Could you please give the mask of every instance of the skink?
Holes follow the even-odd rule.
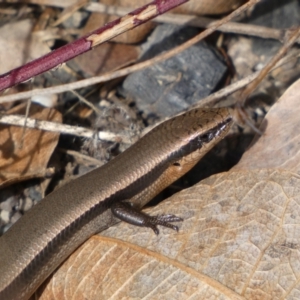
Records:
[[[131,147],[105,165],[92,171],[49,194],[11,227],[0,239],[0,300],[28,299],[45,279],[80,245],[92,235],[106,228],[111,224],[112,216],[110,208],[114,207],[114,212],[122,219],[130,220],[131,216],[124,207],[117,205],[126,199],[141,207],[162,190],[189,170],[219,141],[226,135],[232,123],[232,118],[227,108],[218,109],[194,109],[164,122],[156,127]],[[147,217],[135,212],[131,222],[137,225],[150,227],[156,231],[156,224],[177,228],[168,223],[178,219],[170,217]]]

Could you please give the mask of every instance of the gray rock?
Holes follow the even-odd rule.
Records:
[[[133,97],[139,109],[148,115],[154,114],[160,117],[166,117],[182,111],[209,94],[216,89],[216,87],[224,75],[226,67],[214,50],[204,42],[200,42],[181,53],[161,63],[152,66],[144,70],[133,73],[126,78],[123,84],[123,94]],[[144,60],[154,56],[165,51],[173,48],[194,36],[198,31],[193,28],[184,28],[172,25],[160,25],[155,30],[147,43],[144,47],[146,51],[142,58]]]

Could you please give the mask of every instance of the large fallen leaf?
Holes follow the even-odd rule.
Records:
[[[272,168],[278,168],[292,171],[298,174],[300,173],[300,154],[299,150],[300,138],[300,125],[299,110],[300,88],[300,80],[292,85],[272,108],[261,125],[260,130],[265,133],[260,137],[257,135],[249,149],[244,155],[242,159],[234,169],[249,169]]]
[[[300,220],[300,178],[291,172],[263,171],[234,172],[215,176],[170,198],[161,205],[151,210],[151,214],[172,213],[182,216],[184,221],[178,234],[168,229],[162,229],[160,235],[156,236],[148,229],[137,228],[123,223],[108,230],[103,234],[110,236],[110,239],[100,236],[94,237],[77,250],[54,276],[47,286],[41,299],[191,299],[276,299],[282,299],[297,293],[299,273],[298,264],[300,257],[299,249],[300,232],[299,228]]]
[[[298,162],[299,135],[293,123],[299,114],[299,105],[295,105],[293,101],[300,97],[299,80],[282,97],[267,116],[268,123],[265,135],[256,141],[240,163],[243,168],[210,177],[200,183],[173,196],[148,212],[152,214],[172,213],[184,218],[179,234],[163,227],[159,236],[155,236],[151,230],[146,228],[139,228],[123,223],[114,226],[89,240],[75,252],[71,256],[40,291],[42,299],[218,299],[299,299],[300,269],[300,176],[296,174]],[[263,144],[276,152],[279,163],[273,158],[271,150],[261,157],[259,151],[264,151]],[[250,156],[253,160],[262,159],[255,165],[256,169],[247,167],[250,163]],[[276,117],[282,109],[290,121]],[[259,169],[262,162],[269,159],[270,163],[262,165],[267,167]],[[243,163],[244,159],[248,161],[244,167]],[[294,163],[289,164],[292,158]]]

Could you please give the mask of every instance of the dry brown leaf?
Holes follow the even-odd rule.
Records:
[[[192,295],[198,299],[207,299],[208,296],[214,295],[216,299],[243,299],[232,291],[224,287],[216,281],[173,259],[171,259],[164,255],[132,244],[108,238],[95,236],[86,243],[83,249],[78,250],[76,262],[71,264],[66,263],[53,282],[49,285],[40,299],[138,299],[142,298],[149,299],[184,299]],[[75,285],[77,288],[74,293]]]
[[[74,60],[77,64],[79,68],[87,74],[91,76],[99,75],[99,74],[120,68],[126,64],[127,65],[137,60],[139,53],[139,49],[137,46],[121,44],[111,43],[109,42],[104,44],[100,47],[96,47],[91,51],[89,51],[81,55],[76,57]]]
[[[0,125],[0,175],[0,187],[6,186],[10,184],[31,178],[40,177],[45,175],[46,170],[49,159],[58,142],[59,137],[59,133],[47,132],[28,128],[24,131],[22,127],[6,125]],[[54,109],[44,108],[32,103],[29,116],[34,119],[51,121],[56,122],[61,122],[62,118],[60,113]],[[23,104],[9,111],[8,114],[17,114],[24,115],[25,111],[25,105]],[[20,148],[22,141],[23,134],[24,134],[23,143],[23,147]]]
[[[300,214],[300,177],[292,173],[273,170],[234,172],[216,175],[189,189],[183,191],[151,210],[152,215],[166,212],[182,216],[184,220],[178,234],[168,229],[163,229],[158,237],[150,229],[139,228],[123,223],[104,232],[110,239],[100,236],[92,238],[75,252],[49,282],[40,299],[191,299],[297,299],[300,270],[299,266]]]
[[[31,33],[33,26],[32,20],[26,19],[16,22],[7,24],[1,27],[0,28],[0,74],[2,74],[21,65],[25,63],[41,56],[49,52],[49,48],[42,41],[41,36],[37,35]]]
[[[299,151],[300,137],[299,133],[300,123],[300,109],[299,105],[300,93],[300,79],[290,87],[286,91],[276,104],[272,107],[266,116],[260,128],[263,133],[261,137],[257,136],[250,148],[244,155],[241,161],[234,168],[235,170],[250,169],[273,168],[283,169],[300,174],[300,155]]]
[[[127,44],[137,43],[143,40],[147,34],[151,31],[154,26],[154,24],[150,22],[141,25],[137,27],[132,30],[124,32],[123,34],[112,39],[114,42],[123,43],[129,43]],[[92,13],[89,18],[88,21],[82,31],[82,35],[88,34],[90,32],[105,24],[109,22],[114,21],[120,17],[115,15],[110,15],[99,13]],[[139,7],[144,4],[138,3],[134,3],[138,6],[129,6],[123,5],[123,3],[118,0],[100,0],[101,4],[110,5],[120,6],[125,7]],[[147,4],[147,2],[144,3]]]
[[[244,0],[217,0],[213,1],[209,0],[192,0],[174,9],[172,12],[176,13],[189,14],[206,15],[223,14],[232,11],[237,8],[245,2]]]
[[[185,14],[193,14],[202,15],[207,14],[211,15],[216,14],[222,14],[233,10],[245,2],[245,0],[215,0],[213,1],[209,0],[191,0],[186,3],[177,7],[171,11],[173,12]],[[124,7],[129,7],[136,8],[149,3],[149,0],[113,0],[114,5]],[[102,0],[101,3],[104,3]]]

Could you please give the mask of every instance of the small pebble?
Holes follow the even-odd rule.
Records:
[[[33,206],[33,202],[31,198],[27,197],[23,200],[23,208],[22,206],[23,211],[27,211]]]
[[[10,211],[17,205],[17,198],[14,196],[12,196],[8,198],[4,201],[0,203],[0,208],[1,210]]]
[[[2,210],[0,214],[0,217],[3,223],[5,224],[9,223],[10,219],[10,211],[4,210]]]

